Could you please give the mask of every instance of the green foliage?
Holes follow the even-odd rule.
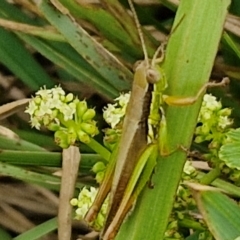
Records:
[[[221,39],[222,31],[230,0],[219,1],[215,0],[190,1],[182,0],[179,8],[170,1],[164,0],[164,4],[171,10],[177,10],[172,32],[167,47],[163,67],[168,83],[167,94],[174,96],[193,96],[210,77],[231,76],[230,94],[226,94],[227,90],[213,90],[214,94],[222,99],[223,104],[210,113],[204,109],[195,131],[201,99],[193,106],[185,107],[167,107],[166,112],[170,149],[175,149],[180,145],[190,149],[194,132],[197,140],[193,146],[201,150],[199,155],[203,156],[212,169],[203,171],[192,166],[186,159],[186,153],[180,150],[167,157],[160,157],[152,179],[154,189],[145,188],[139,199],[133,212],[126,220],[119,233],[117,239],[151,239],[235,239],[240,235],[238,202],[240,197],[239,148],[239,129],[230,129],[230,119],[226,128],[219,128],[218,123],[231,113],[236,128],[240,126],[237,96],[240,90],[239,79],[239,70],[235,65],[239,62],[240,50],[239,38],[233,33],[224,32]],[[37,30],[11,29],[6,25],[0,28],[0,61],[21,83],[30,93],[45,85],[47,90],[60,82],[67,91],[73,90],[80,96],[90,96],[95,93],[102,97],[103,101],[111,101],[123,91],[129,91],[134,74],[128,69],[137,60],[141,59],[142,55],[139,38],[133,20],[124,7],[117,1],[101,1],[102,5],[82,5],[72,0],[59,0],[63,5],[55,5],[48,1],[38,1],[37,5],[31,3],[32,9],[11,4],[5,0],[0,2],[0,18],[6,20],[37,27]],[[53,175],[52,169],[61,167],[61,153],[48,150],[60,151],[54,146],[53,135],[45,130],[41,133],[29,128],[24,120],[20,120],[19,129],[13,130],[20,135],[0,136],[0,174],[8,176],[58,192],[60,188],[60,178]],[[92,122],[95,112],[91,107],[86,109],[86,101],[91,101],[90,106],[98,105],[93,98],[81,101],[76,98],[78,102],[74,121],[70,123],[60,111],[54,114],[61,115],[61,128],[49,124],[49,119],[37,119],[52,130],[59,130],[54,134],[62,148],[83,140],[84,144],[80,144],[82,158],[79,173],[92,175],[91,169],[95,165],[94,172],[101,172],[97,179],[102,179],[103,171],[110,157],[110,153],[119,136],[119,132],[108,131],[104,140],[105,146],[92,138],[97,131],[96,124]],[[19,240],[39,238],[56,229],[57,225],[56,219],[52,219],[14,238]],[[150,5],[150,10],[144,17],[144,21],[157,27],[157,34],[161,28],[167,33],[169,28],[168,24],[173,21],[174,12],[159,20],[152,13],[155,7]],[[149,54],[151,57],[158,44],[149,31],[145,29],[144,34]],[[212,189],[184,185],[182,181],[192,181],[222,189],[229,197]],[[231,8],[234,14],[240,16],[238,1],[233,1]],[[118,115],[113,124],[117,125],[123,114],[116,108]],[[219,65],[219,61],[214,62],[217,52],[224,64]],[[79,180],[75,187],[81,189],[85,185]],[[72,99],[64,99],[64,103],[71,103]],[[101,133],[103,128],[99,121],[98,126]],[[101,119],[96,108],[96,119]],[[146,6],[139,6],[140,12]],[[85,94],[87,86],[90,94]],[[198,219],[200,213],[204,221]],[[221,52],[218,52],[220,40]],[[225,105],[232,109],[225,110]],[[75,89],[76,84],[82,86]],[[51,66],[46,67],[45,61]],[[1,98],[2,104],[6,100]],[[35,127],[40,125],[35,122]],[[234,195],[234,201],[230,198]],[[67,128],[72,130],[66,132]]]

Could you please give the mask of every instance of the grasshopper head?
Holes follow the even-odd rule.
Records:
[[[160,72],[157,68],[149,67],[147,70],[146,74],[147,80],[149,83],[154,84],[158,82],[162,79],[162,75],[161,70]]]
[[[145,69],[145,73],[147,81],[152,84],[154,84],[162,80],[164,76],[163,77],[164,73],[160,70],[162,69],[156,65],[152,66],[151,66],[149,61],[141,60],[136,62],[133,67],[134,72],[136,72],[138,68],[143,68]]]

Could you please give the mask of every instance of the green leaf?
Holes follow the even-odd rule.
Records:
[[[121,89],[129,89],[129,82],[132,75],[125,67],[125,71],[128,71],[129,77],[127,82],[123,82],[119,90],[117,88],[111,77],[109,77],[111,83],[108,83],[104,77],[103,77],[74,50],[68,43],[64,43],[40,39],[23,33],[16,32],[19,38],[34,48],[40,53],[47,58],[59,66],[65,69],[69,73],[74,76],[76,80],[81,82],[92,87],[96,91],[108,98],[111,99],[118,96]],[[0,1],[0,16],[4,18],[21,22],[34,25],[39,25],[47,24],[42,19],[38,19],[35,21],[27,15],[22,12],[17,8],[10,4],[4,1]],[[46,83],[39,85],[53,86],[52,80],[45,77],[40,74],[36,76],[40,78]],[[29,84],[34,84],[36,85],[34,77]],[[12,33],[11,35],[19,42],[19,41]],[[26,64],[23,60],[20,64]],[[32,65],[28,65],[24,68],[31,69],[27,67]],[[56,18],[56,11],[54,11],[54,15]],[[19,49],[24,47],[19,45]],[[85,49],[82,49],[84,54]],[[18,55],[19,58],[22,55]],[[107,67],[104,65],[105,69]],[[13,43],[11,46],[15,44]]]
[[[1,227],[0,228],[0,239],[8,240],[12,240],[12,238],[10,234],[4,229]]]
[[[65,15],[59,11],[48,1],[40,1],[39,6],[40,9],[51,24],[57,28],[60,33],[64,36],[72,47],[94,68],[101,76],[105,78],[107,82],[114,86],[121,91],[129,88],[129,83],[132,79],[132,75],[130,71],[125,67],[110,53],[105,49],[86,32],[70,15],[66,14]]]
[[[59,0],[63,5],[68,8],[72,15],[76,18],[82,19],[91,23],[96,27],[107,40],[116,46],[122,56],[132,60],[134,55],[134,61],[139,58],[142,54],[140,47],[140,41],[136,29],[135,24],[132,19],[127,12],[121,5],[118,1],[103,1],[100,3],[105,4],[105,8],[97,7],[93,5],[89,4],[89,5],[80,4],[73,0]],[[148,41],[149,45],[151,46],[150,41]],[[112,15],[109,13],[111,11]],[[153,51],[153,48],[150,49]],[[98,20],[101,19],[101,21]],[[128,51],[125,50],[128,49]]]
[[[14,166],[4,163],[0,162],[0,171],[2,175],[9,176],[26,182],[39,185],[48,189],[55,191],[59,191],[61,180],[59,177],[49,175],[41,173],[34,172],[20,167]],[[78,184],[78,188],[82,186]]]
[[[223,145],[220,149],[219,154],[219,158],[223,161],[224,161],[226,165],[230,168],[235,168],[239,170],[240,170],[240,164],[239,160],[240,156],[240,128],[236,129],[234,129],[229,131],[226,135],[228,139],[228,142]]]
[[[240,209],[238,205],[232,200],[225,195],[214,188],[195,184],[190,185],[193,189],[193,194],[196,201],[199,209],[204,219],[207,224],[209,229],[215,238],[219,240],[233,240],[240,236]]]
[[[218,44],[220,40],[225,19],[230,0],[219,1],[215,0],[210,1],[206,0],[194,0],[190,1],[186,0],[182,0],[178,9],[173,28],[178,25],[171,36],[168,43],[163,67],[169,84],[167,94],[174,96],[194,96],[203,85],[208,81],[218,48]],[[134,239],[139,240],[144,239],[161,240],[163,238],[171,212],[177,188],[182,175],[182,171],[186,158],[186,153],[180,150],[167,157],[159,157],[157,166],[154,172],[152,181],[154,185],[154,189],[149,189],[146,187],[142,195],[138,200],[133,213],[125,222],[122,226],[116,239]],[[167,127],[170,144],[169,149],[176,149],[179,145],[189,148],[193,136],[197,118],[201,103],[201,99],[191,106],[183,107],[167,107],[166,112]]]
[[[57,229],[58,225],[57,222],[57,218],[52,218],[54,219],[51,219],[23,233],[12,239],[15,240],[35,240],[39,239],[49,233]]]
[[[29,52],[25,48],[18,38],[11,33],[1,28],[0,29],[0,59],[1,63],[7,67],[27,85],[33,90],[38,90],[41,86],[45,85],[48,87],[53,87],[54,83],[42,68],[35,60]]]

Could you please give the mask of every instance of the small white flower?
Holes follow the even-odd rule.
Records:
[[[56,94],[51,100],[50,102],[49,100],[49,104],[50,108],[55,109],[53,108],[59,109],[63,107],[64,103],[62,103],[62,102]]]
[[[48,115],[46,114],[51,115],[52,111],[50,105],[50,101],[46,102],[42,101],[40,105],[39,110],[41,111],[42,115]]]
[[[116,104],[108,104],[107,107],[106,106],[103,110],[103,117],[108,124],[113,128],[115,127],[118,122],[117,120],[117,123],[115,118],[115,122],[113,123],[112,124],[114,116],[116,109]]]
[[[185,174],[190,175],[196,171],[196,169],[192,166],[192,162],[190,161],[186,161],[185,166],[184,164],[184,169],[183,170]]]
[[[31,117],[30,123],[31,121],[31,127],[33,128],[37,128],[35,129],[40,130],[40,127],[41,125],[37,117]]]
[[[205,94],[204,97],[204,101],[203,106],[208,109],[213,111],[221,109],[222,106],[220,102],[216,100],[216,97],[211,95],[212,94]]]
[[[53,96],[57,96],[55,95],[59,96],[60,95],[65,96],[65,91],[59,86],[54,86],[56,87],[52,89],[52,92]]]
[[[130,93],[126,93],[124,94],[120,94],[120,96],[114,100],[117,102],[118,102],[121,107],[123,107],[127,105],[129,101],[130,97]]]
[[[232,121],[227,117],[229,116],[220,116],[218,120],[218,126],[222,129],[224,129],[232,124]]]
[[[35,102],[36,101],[32,100],[29,102],[29,104],[25,111],[27,113],[28,113],[31,117],[34,113],[38,108],[38,107]]]
[[[51,98],[51,94],[52,90],[50,89],[46,89],[46,86],[43,86],[43,88],[40,88],[40,90],[36,92],[36,95],[42,96],[40,97],[44,100],[49,100],[47,99]]]
[[[207,108],[203,113],[202,111],[201,117],[202,117],[201,121],[206,120],[206,121],[210,119],[211,119],[212,115],[212,111],[209,111]]]
[[[125,93],[127,94],[122,94],[117,98],[115,100],[116,103],[114,104],[108,104],[103,110],[103,116],[106,122],[114,129],[122,120],[125,115],[127,105],[129,101],[130,95],[130,93]]]
[[[64,119],[65,121],[72,120],[73,118],[74,113],[76,112],[76,108],[72,108],[68,105],[64,105],[60,110],[63,114],[64,115]]]
[[[89,208],[88,204],[85,204],[80,207],[75,210],[77,211],[75,211],[78,217],[78,219],[83,219],[89,209]]]

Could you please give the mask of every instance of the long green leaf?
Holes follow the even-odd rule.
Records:
[[[124,89],[128,89],[131,77],[131,73],[128,72],[129,76],[128,80],[122,83],[123,87],[122,85],[119,90],[113,80],[109,83],[89,64],[67,43],[63,43],[45,40],[41,39],[21,33],[16,33],[20,38],[28,44],[30,45],[47,58],[59,66],[65,69],[69,73],[73,76],[79,81],[83,83],[92,87],[96,91],[108,98],[111,99],[119,95],[119,91]],[[36,25],[46,25],[45,21],[41,19],[35,21],[15,7],[11,4],[4,1],[0,1],[0,16],[4,18],[13,20],[29,24]],[[47,78],[42,77],[43,81],[44,79],[48,82]],[[22,61],[22,65],[26,62]],[[85,50],[83,48],[83,53]],[[35,84],[33,79],[33,84]]]
[[[225,195],[220,192],[216,189],[204,186],[194,185],[190,185],[193,189],[193,194],[196,200],[199,209],[203,217],[215,239],[220,240],[233,240],[240,236],[240,209],[238,205],[232,200]]]
[[[103,8],[99,7],[89,4],[80,4],[73,0],[59,0],[65,6],[66,6],[73,16],[77,18],[82,19],[91,23],[111,42],[115,44],[121,51],[121,55],[126,55],[130,58],[134,57],[135,60],[139,58],[142,54],[140,47],[140,43],[134,23],[125,9],[121,11],[117,11],[117,7],[118,9],[120,4],[117,0],[111,1],[107,1],[106,8],[115,12],[120,15],[120,19],[113,16]],[[125,28],[120,24],[123,23],[129,27],[127,28],[131,28],[131,32],[126,32]],[[120,22],[116,20],[122,20]],[[124,50],[128,49],[128,51]],[[103,3],[103,1],[100,2]],[[101,19],[101,21],[98,20]]]
[[[231,0],[224,0],[220,2],[216,0],[209,1],[205,0],[200,1],[196,0],[182,0],[175,19],[174,26],[178,25],[171,37],[168,44],[163,68],[164,68],[169,84],[167,91],[168,95],[179,96],[194,96],[202,86],[208,81],[216,54],[229,4]],[[145,188],[144,192],[138,201],[133,214],[127,220],[120,230],[117,239],[134,239],[138,240],[145,239],[159,240],[163,239],[174,200],[174,198],[181,176],[186,157],[186,153],[180,150],[167,157],[159,157],[158,163],[153,176],[154,189]],[[198,113],[201,103],[201,98],[194,105],[187,107],[169,107],[166,112],[166,116],[168,127],[168,136],[171,141],[170,149],[175,149],[180,145],[189,148],[195,128]]]
[[[110,53],[103,48],[101,44],[96,41],[79,25],[75,21],[69,14],[65,15],[59,11],[48,1],[40,1],[39,7],[49,22],[58,29],[76,51],[97,71],[111,84],[116,86],[120,91],[128,89],[132,76],[131,72],[125,67]]]
[[[35,240],[39,239],[49,233],[57,229],[58,225],[57,223],[57,219],[56,218],[52,218],[54,219],[51,219],[23,233],[12,239],[15,240]]]
[[[25,48],[18,38],[11,33],[1,28],[0,29],[0,61],[7,67],[27,85],[33,90],[38,90],[41,86],[45,85],[48,87],[52,87],[54,84],[52,80],[35,60],[32,56]]]
[[[221,148],[220,147],[219,156],[220,160],[221,160],[230,168],[239,170],[240,168],[239,158],[240,156],[240,128],[236,129],[233,129],[229,131],[226,135],[227,139],[228,139],[227,143],[223,144]]]

